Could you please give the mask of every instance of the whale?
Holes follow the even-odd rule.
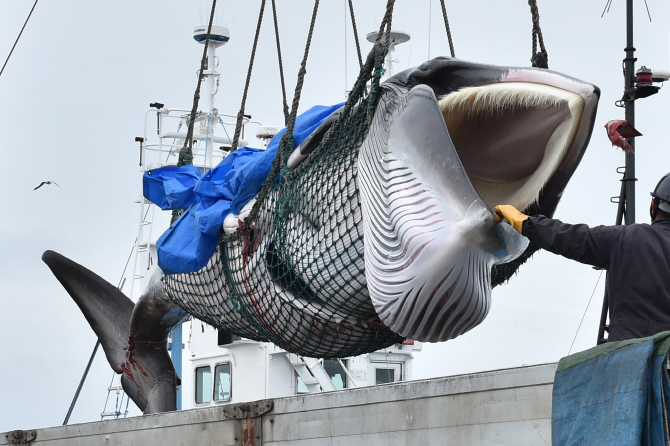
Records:
[[[351,123],[337,110],[288,156],[283,175],[299,171],[293,190],[310,191],[288,197],[279,185],[225,221],[222,233],[233,232],[235,237],[224,237],[206,266],[196,273],[164,275],[158,268],[136,305],[95,273],[51,250],[41,257],[80,308],[99,339],[112,368],[122,375],[123,388],[145,414],[175,410],[177,378],[167,352],[166,340],[170,329],[191,315],[221,329],[249,339],[272,342],[290,352],[311,357],[349,357],[387,347],[408,338],[429,343],[451,340],[481,324],[491,308],[491,289],[510,279],[537,249],[505,222],[497,222],[492,207],[508,203],[528,214],[552,216],[587,147],[593,127],[600,91],[595,85],[555,72],[537,68],[503,67],[439,57],[393,76],[380,85],[367,131],[337,154],[320,149],[327,138],[345,138]],[[245,218],[254,208],[256,218]]]

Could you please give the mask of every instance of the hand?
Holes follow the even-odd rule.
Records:
[[[494,208],[497,222],[501,222],[503,219],[508,221],[509,223],[517,232],[522,233],[523,222],[530,217],[526,216],[528,215],[523,214],[514,207],[510,205],[499,205]]]

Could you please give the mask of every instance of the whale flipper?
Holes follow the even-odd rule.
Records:
[[[187,316],[183,310],[169,300],[162,287],[160,269],[153,277],[145,292],[135,304],[118,289],[90,270],[53,251],[46,251],[42,258],[79,307],[100,341],[112,370],[122,375],[121,382],[126,393],[145,414],[176,410],[176,387],[179,381],[167,350],[167,339],[170,329]]]

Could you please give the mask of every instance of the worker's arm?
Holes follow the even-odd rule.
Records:
[[[612,251],[618,238],[626,226],[601,226],[590,228],[584,224],[566,224],[556,219],[550,219],[543,216],[533,216],[524,221],[521,233],[528,238],[530,242],[543,249],[579,262],[603,268],[608,268]]]
[[[603,268],[607,268],[612,250],[619,234],[626,228],[622,226],[599,226],[591,229],[585,224],[570,225],[555,219],[550,219],[543,216],[528,217],[512,206],[506,205],[499,205],[494,210],[498,218],[507,220],[516,230],[529,239],[531,243],[538,247],[559,255],[584,263]]]

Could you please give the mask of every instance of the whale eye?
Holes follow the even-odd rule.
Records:
[[[510,204],[523,210],[536,201],[542,188],[556,171],[575,138],[584,106],[581,95],[555,87],[527,82],[505,82],[498,84],[464,88],[440,98],[439,105],[455,148],[471,182],[482,199],[488,206],[493,207],[498,204]]]

